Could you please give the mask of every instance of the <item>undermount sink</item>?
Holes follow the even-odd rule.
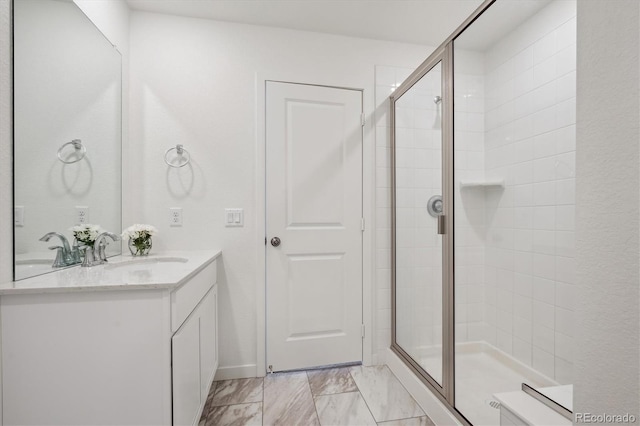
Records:
[[[110,269],[133,268],[144,267],[156,265],[161,264],[167,264],[184,263],[188,262],[188,258],[178,257],[146,257],[144,258],[136,258],[129,260],[125,260],[121,262],[115,263],[110,263],[105,265],[105,269]]]

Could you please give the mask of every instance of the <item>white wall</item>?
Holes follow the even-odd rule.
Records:
[[[224,250],[222,265],[219,270],[220,290],[220,338],[221,376],[254,374],[257,361],[256,271],[255,244],[262,237],[256,235],[260,218],[256,216],[256,133],[257,99],[256,77],[351,87],[364,89],[364,111],[371,118],[374,108],[374,65],[389,64],[415,68],[431,51],[425,47],[313,33],[136,12],[132,14],[131,37],[131,124],[132,156],[137,160],[131,168],[132,221],[155,224],[161,232],[153,241],[156,249],[191,249],[219,247]],[[191,165],[180,169],[170,169],[163,161],[164,151],[180,142],[191,154]],[[242,228],[225,228],[223,223],[225,207],[244,207],[246,225]],[[184,226],[168,227],[168,207],[183,207]],[[365,129],[365,144],[372,148],[375,142],[370,119]]]
[[[574,412],[619,414],[632,413],[638,419],[640,414],[639,351],[639,258],[639,189],[640,167],[639,142],[640,138],[639,123],[640,106],[639,93],[640,4],[635,0],[578,2],[577,25],[577,167],[576,208],[577,212],[576,235],[576,281],[578,285],[575,312],[577,325],[575,373]]]

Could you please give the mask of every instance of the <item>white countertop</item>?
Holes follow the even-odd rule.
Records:
[[[91,267],[72,267],[22,280],[0,284],[0,295],[84,291],[159,289],[174,289],[180,286],[195,274],[222,254],[221,250],[200,250],[198,251],[168,251],[155,253],[142,257],[134,257],[130,255],[122,255],[109,258],[108,263]]]

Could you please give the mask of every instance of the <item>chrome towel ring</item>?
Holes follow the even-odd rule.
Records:
[[[86,147],[82,143],[81,139],[75,139],[71,141],[64,144],[58,149],[57,154],[58,159],[62,162],[66,164],[72,164],[77,162],[81,160],[85,157],[86,153]],[[73,160],[67,160],[63,159],[62,154],[63,149],[68,145],[73,145],[77,158]],[[80,154],[77,152],[80,151]]]
[[[168,166],[176,168],[184,167],[186,165],[190,162],[190,155],[188,151],[184,149],[182,144],[178,144],[174,147],[170,148],[165,152],[164,159],[165,162]],[[177,164],[175,164],[169,161],[169,156],[170,152],[175,150],[179,159],[185,160]]]

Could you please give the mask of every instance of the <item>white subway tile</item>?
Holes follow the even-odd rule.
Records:
[[[514,336],[529,344],[533,343],[533,324],[531,321],[531,317],[527,318],[522,316],[514,315],[513,326],[513,332]],[[530,300],[529,303],[530,306]]]
[[[536,183],[533,184],[533,203],[538,206],[552,205],[556,203],[557,197],[556,184],[555,180],[550,182]]]
[[[556,56],[557,76],[559,77],[576,70],[576,45],[574,44],[561,50]]]
[[[391,269],[386,269],[380,268],[377,264],[376,277],[376,289],[390,289],[391,285]]]
[[[514,219],[514,228],[519,229],[532,229],[534,221],[533,215],[534,209],[531,207],[517,207],[513,209]]]
[[[517,75],[528,69],[531,69],[533,66],[533,52],[534,48],[533,46],[529,46],[514,56],[513,61],[513,72]]]
[[[513,290],[515,294],[522,296],[531,300],[533,293],[533,276],[529,273],[530,274],[516,272],[514,275],[514,286]],[[523,253],[530,257],[532,257],[532,253]]]
[[[572,311],[575,309],[575,285],[561,282],[556,282],[556,298],[555,303],[556,307],[558,307]]]
[[[555,335],[555,355],[566,360],[574,360],[574,351],[573,353],[574,342],[573,338],[564,334],[556,332]]]
[[[553,106],[539,111],[532,115],[533,125],[533,129],[534,135],[539,135],[557,129],[557,116],[558,112],[557,110],[557,106]]]
[[[554,80],[550,80],[550,81],[536,88],[532,93],[532,106],[534,111],[540,111],[544,109],[548,108],[554,105],[557,101],[557,89],[556,84]]]
[[[555,239],[556,255],[560,256],[569,257],[575,257],[575,233],[572,231],[555,231]]]
[[[514,272],[527,275],[533,275],[533,254],[529,252],[514,252]]]
[[[556,324],[555,326],[555,330],[566,335],[571,336],[575,335],[574,315],[573,311],[557,307],[555,309],[555,320]]]
[[[558,128],[576,124],[576,98],[574,97],[560,102],[556,107],[556,113],[557,117],[556,122]]]
[[[395,143],[396,148],[406,149],[407,148],[415,148],[414,137],[414,130],[411,128],[404,128],[398,127],[395,132],[396,136]]]
[[[533,72],[533,81],[534,87],[538,87],[550,82],[556,77],[557,69],[556,56],[552,56],[541,62],[536,61],[536,65],[534,65]]]
[[[513,348],[512,349],[513,341],[513,337],[510,332],[506,332],[498,328],[497,333],[497,342],[496,346],[501,350],[508,354],[512,354]]]
[[[557,95],[557,101],[563,101],[572,98],[576,96],[576,71],[571,71],[558,78],[555,83],[555,88]]]
[[[559,205],[566,205],[568,204],[575,205],[575,178],[559,180],[556,183],[556,196],[555,203]]]
[[[531,322],[533,319],[533,301],[530,297],[526,297],[519,294],[514,294],[513,297],[514,310],[513,308],[514,316],[514,326],[517,330],[518,326],[518,320],[525,320],[529,325],[529,329],[528,333],[529,338],[524,340],[531,341]],[[524,335],[519,336],[524,339]]]
[[[533,349],[533,368],[550,378],[554,378],[554,359],[553,355],[539,348],[534,346]]]
[[[555,231],[539,230],[533,230],[533,251],[536,253],[554,255],[556,250],[555,237]]]
[[[533,290],[534,300],[538,301],[543,302],[551,306],[555,304],[555,283],[554,281],[538,277],[535,277],[533,281]]]
[[[551,57],[555,54],[557,49],[556,36],[556,32],[552,31],[544,36],[534,43],[533,48],[533,59],[535,64],[538,64],[546,60]]]
[[[515,185],[513,189],[514,191],[514,207],[525,207],[532,206],[534,201],[533,190],[533,184],[527,184],[525,185]]]
[[[575,259],[571,257],[556,256],[556,280],[559,281],[571,284],[575,283]]]
[[[561,205],[556,207],[556,230],[573,231],[575,228],[575,205]]]
[[[533,228],[537,230],[548,230],[550,231],[555,229],[556,215],[556,206],[541,206],[539,207],[533,207]]]
[[[537,135],[533,138],[534,158],[538,159],[552,156],[556,154],[557,136],[557,132],[548,132]]]
[[[528,366],[532,366],[532,347],[531,343],[528,343],[516,337],[513,340],[513,356],[520,361]]]
[[[555,344],[554,339],[554,333],[553,329],[544,326],[539,324],[534,320],[533,331],[533,346],[546,352],[552,354],[554,353],[554,348]]]
[[[529,229],[516,229],[514,232],[514,248],[515,250],[531,252],[533,249],[533,231]]]
[[[556,152],[559,154],[567,152],[575,151],[576,134],[575,125],[571,125],[557,130],[555,133],[557,134],[557,138]]]
[[[555,180],[556,176],[556,159],[553,155],[552,157],[547,157],[534,160],[534,183],[545,182]]]
[[[546,278],[551,280],[555,280],[555,256],[543,254],[533,253],[533,262],[534,276],[537,277]]]
[[[560,50],[576,44],[577,34],[576,18],[574,17],[560,26],[556,31],[557,37],[557,49]]]

